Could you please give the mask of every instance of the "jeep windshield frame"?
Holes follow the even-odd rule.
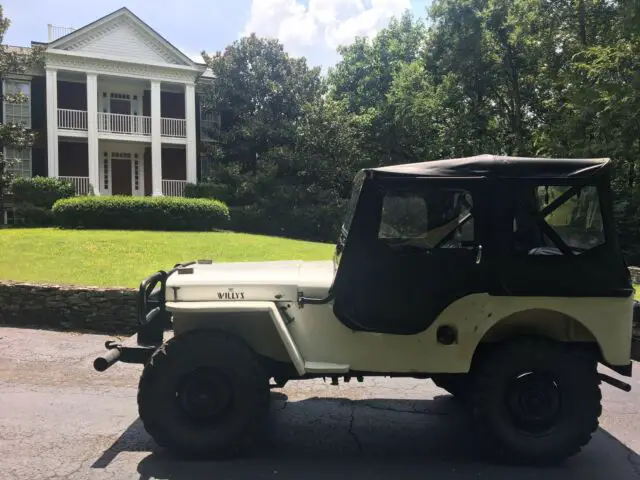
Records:
[[[356,174],[354,178],[350,197],[346,209],[344,218],[337,241],[333,259],[334,267],[334,273],[337,270],[346,241],[355,213],[366,175],[366,171],[362,170]]]
[[[350,198],[347,204],[344,220],[341,229],[341,236],[347,236],[355,214],[356,208],[363,185],[366,173],[364,171],[360,171],[355,175]]]

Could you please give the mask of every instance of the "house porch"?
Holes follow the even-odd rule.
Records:
[[[100,140],[98,145],[99,151],[99,195],[117,195],[150,196],[153,192],[153,165],[151,155],[151,146],[141,143]],[[71,139],[59,142],[58,149],[59,178],[72,182],[78,195],[87,195],[90,191],[89,162],[88,142],[84,139]],[[161,172],[162,196],[183,196],[187,173],[186,150],[184,146],[162,146]]]

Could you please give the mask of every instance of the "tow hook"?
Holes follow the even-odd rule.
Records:
[[[598,373],[601,380],[609,384],[626,392],[630,392],[632,388],[631,385],[603,373]]]

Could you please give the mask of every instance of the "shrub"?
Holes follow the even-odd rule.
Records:
[[[56,201],[60,199],[73,197],[75,194],[75,189],[72,183],[55,178],[45,177],[35,177],[31,178],[16,178],[12,183],[11,187],[14,204],[29,205],[46,209],[50,209]]]
[[[14,207],[14,213],[17,221],[26,226],[49,226],[53,225],[53,215],[50,208],[45,208],[27,204],[19,204]]]
[[[229,210],[226,204],[217,200],[174,197],[139,197],[119,196],[105,197],[87,196],[58,200],[52,208],[56,224],[62,227],[73,228],[77,227],[107,229],[164,230],[209,230],[224,226],[229,219]]]

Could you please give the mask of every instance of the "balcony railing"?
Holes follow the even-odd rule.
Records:
[[[151,135],[151,117],[147,116],[143,116],[120,114],[98,112],[98,131],[111,133],[122,134],[145,135]]]
[[[87,112],[82,110],[58,109],[58,128],[62,129],[87,131]]]
[[[86,195],[89,193],[89,189],[90,185],[88,177],[76,176],[60,176],[59,179],[65,181],[71,182],[74,186],[76,195]]]
[[[48,23],[48,41],[51,42],[74,31],[74,27],[68,27],[56,26]]]
[[[186,119],[168,118],[162,118],[161,129],[161,136],[177,137],[186,138]]]
[[[151,116],[146,116],[132,115],[98,112],[98,132],[121,134],[151,136]],[[87,112],[83,110],[75,110],[58,108],[58,129],[68,130],[87,131]],[[161,118],[161,136],[168,137],[186,138],[186,120],[177,118]]]
[[[164,196],[180,197],[184,196],[184,189],[186,184],[186,180],[180,180],[162,179],[162,192]]]

